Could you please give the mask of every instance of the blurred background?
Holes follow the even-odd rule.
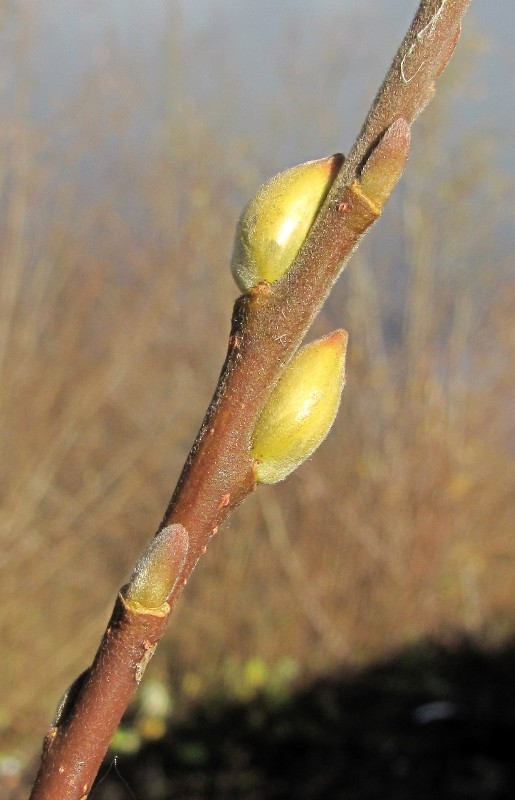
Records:
[[[43,732],[65,687],[90,662],[116,594],[159,523],[215,385],[225,352],[231,311],[237,293],[228,268],[235,224],[243,205],[266,178],[296,163],[350,148],[367,109],[416,9],[417,0],[299,0],[223,1],[137,0],[4,0],[0,5],[0,631],[2,644],[0,706],[0,774],[11,783],[38,752]],[[351,336],[342,409],[330,437],[310,461],[282,485],[262,488],[236,512],[201,560],[178,605],[169,633],[146,674],[177,713],[211,695],[248,700],[265,687],[288,687],[343,667],[355,669],[427,638],[448,645],[464,636],[488,648],[501,646],[515,633],[514,374],[515,338],[513,101],[515,86],[515,7],[511,0],[475,0],[466,18],[462,40],[431,105],[415,125],[413,151],[405,174],[385,212],[343,275],[315,326],[313,336],[343,325]]]

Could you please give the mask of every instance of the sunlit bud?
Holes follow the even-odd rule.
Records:
[[[156,609],[163,605],[172,591],[179,577],[186,560],[189,542],[188,532],[181,524],[173,524],[162,529],[154,538],[138,561],[124,593],[125,599],[148,609]]]
[[[281,278],[290,267],[306,237],[321,206],[343,162],[343,155],[337,154],[330,157],[301,164],[277,175],[262,186],[246,206],[238,222],[231,264],[232,273],[240,289],[246,291],[262,281],[273,282]]]
[[[389,127],[367,160],[361,172],[359,179],[359,185],[364,195],[380,210],[390,195],[401,175],[407,159],[410,145],[410,127],[404,119],[399,118]]]
[[[275,483],[283,479],[308,458],[323,441],[331,427],[337,412],[344,383],[347,334],[344,330],[337,330],[328,336],[303,347],[290,362],[262,411],[253,435],[252,454],[255,461],[255,473],[257,481],[263,483]]]

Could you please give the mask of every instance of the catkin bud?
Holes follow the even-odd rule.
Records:
[[[359,185],[363,193],[380,211],[393,190],[401,175],[408,157],[410,142],[410,128],[406,120],[399,118],[392,123],[386,131],[377,145],[372,151],[364,165],[359,178]]]
[[[273,282],[281,278],[290,267],[306,237],[343,161],[341,153],[330,157],[301,164],[278,174],[263,185],[249,202],[242,213],[237,226],[231,264],[232,273],[237,284],[242,291],[246,291],[262,281]]]
[[[172,591],[185,563],[189,544],[189,536],[184,526],[176,523],[162,529],[154,538],[137,562],[130,580],[124,592],[126,600],[138,604],[144,608],[155,609],[163,605]]]
[[[328,336],[303,347],[290,362],[262,411],[253,434],[252,455],[255,461],[255,473],[257,481],[263,483],[275,483],[282,480],[308,458],[323,441],[331,427],[337,412],[345,377],[345,360],[347,332],[338,330]]]

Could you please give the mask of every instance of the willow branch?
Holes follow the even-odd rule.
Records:
[[[409,148],[411,124],[432,97],[435,81],[451,56],[459,36],[461,20],[471,0],[422,0],[413,22],[378,93],[353,148],[335,178],[332,188],[290,270],[277,283],[261,283],[236,300],[226,359],[214,395],[160,527],[160,532],[172,531],[173,535],[163,540],[172,543],[172,571],[161,581],[158,595],[167,587],[157,607],[146,592],[145,582],[158,561],[149,558],[129,585],[139,600],[135,604],[123,589],[92,667],[72,690],[64,709],[46,736],[40,769],[31,796],[32,800],[78,800],[87,796],[112,734],[163,632],[172,607],[202,553],[229,513],[256,487],[251,441],[256,422],[269,396],[352,253],[380,212],[380,196],[361,191],[365,181],[386,169],[387,196],[400,174]]]
[[[361,131],[292,267],[283,279],[271,285],[260,285],[236,301],[228,352],[214,397],[188,459],[162,523],[180,522],[189,530],[191,543],[185,578],[189,575],[205,546],[232,509],[254,488],[250,440],[257,418],[272,388],[325,301],[336,279],[379,212],[353,190],[353,186],[368,155],[390,129],[389,141],[383,144],[383,158],[387,157],[385,150],[398,151],[409,147],[410,125],[434,94],[434,83],[455,49],[461,28],[461,20],[471,0],[423,0],[408,32],[376,97]]]

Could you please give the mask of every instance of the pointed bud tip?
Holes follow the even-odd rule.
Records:
[[[329,179],[333,181],[341,168],[345,159],[342,153],[337,153],[320,159],[305,163],[312,164],[319,164],[322,169],[324,169]]]
[[[328,346],[341,348],[345,357],[348,340],[348,332],[343,329],[338,329],[336,330],[319,341],[322,346]]]

